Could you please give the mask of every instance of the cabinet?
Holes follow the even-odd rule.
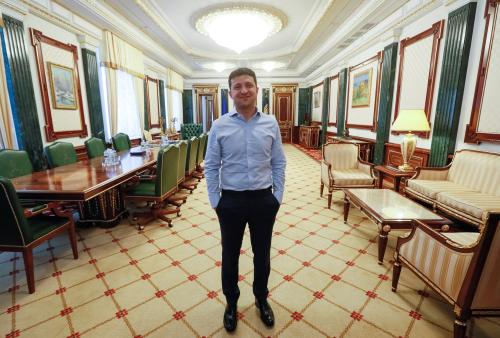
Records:
[[[299,131],[299,144],[302,146],[306,148],[312,148],[317,149],[319,146],[319,144],[320,126],[300,126]]]

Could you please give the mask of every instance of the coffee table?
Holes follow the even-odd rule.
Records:
[[[344,189],[345,196],[344,201],[344,223],[347,223],[350,206],[352,204],[360,210],[378,225],[379,234],[378,245],[378,263],[382,264],[385,252],[387,246],[388,234],[391,230],[407,230],[411,229],[412,220],[420,220],[432,227],[439,228],[443,231],[449,230],[449,225],[453,223],[446,218],[439,215],[427,209],[421,205],[409,199],[390,189],[356,189]]]

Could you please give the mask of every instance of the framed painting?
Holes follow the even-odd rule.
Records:
[[[316,91],[318,92],[314,92],[313,99],[314,108],[319,108],[321,103],[321,91]]]
[[[351,107],[369,107],[370,105],[371,90],[372,76],[372,70],[371,68],[353,75],[353,85],[352,102]]]
[[[49,81],[51,92],[52,106],[57,109],[61,109],[76,110],[78,107],[78,103],[75,92],[75,82],[72,68],[67,67],[53,63],[47,61],[48,67]]]

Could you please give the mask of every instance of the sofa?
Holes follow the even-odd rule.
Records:
[[[405,182],[405,195],[411,198],[431,204],[434,210],[439,210],[455,218],[482,228],[487,222],[491,214],[500,211],[500,154],[464,149],[456,152],[452,161],[448,166],[439,168],[423,167],[417,168],[415,175]]]

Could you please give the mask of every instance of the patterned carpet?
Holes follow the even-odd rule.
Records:
[[[221,290],[220,273],[220,235],[215,214],[208,205],[205,185],[203,181],[182,208],[182,216],[174,220],[172,229],[159,222],[150,224],[144,231],[138,231],[126,221],[114,228],[107,230],[95,228],[79,230],[79,260],[73,260],[67,238],[60,237],[37,249],[35,256],[36,293],[28,295],[22,260],[19,255],[0,253],[0,336],[11,337],[212,337],[228,336],[221,324],[225,303]],[[262,324],[253,303],[252,288],[252,254],[247,233],[241,253],[239,319],[237,330],[230,336],[247,337],[271,336],[288,337],[450,337],[453,324],[453,309],[408,271],[403,268],[398,293],[391,292],[391,265],[387,261],[392,255],[395,237],[391,235],[385,264],[381,266],[376,263],[376,227],[355,209],[350,212],[349,226],[342,223],[342,194],[336,193],[332,210],[325,209],[327,199],[319,197],[319,164],[293,146],[285,145],[288,161],[285,199],[276,221],[272,252],[272,270],[270,280],[270,301],[276,316],[276,326],[270,330]],[[500,331],[500,321],[480,318],[473,323],[472,337],[492,337]]]

